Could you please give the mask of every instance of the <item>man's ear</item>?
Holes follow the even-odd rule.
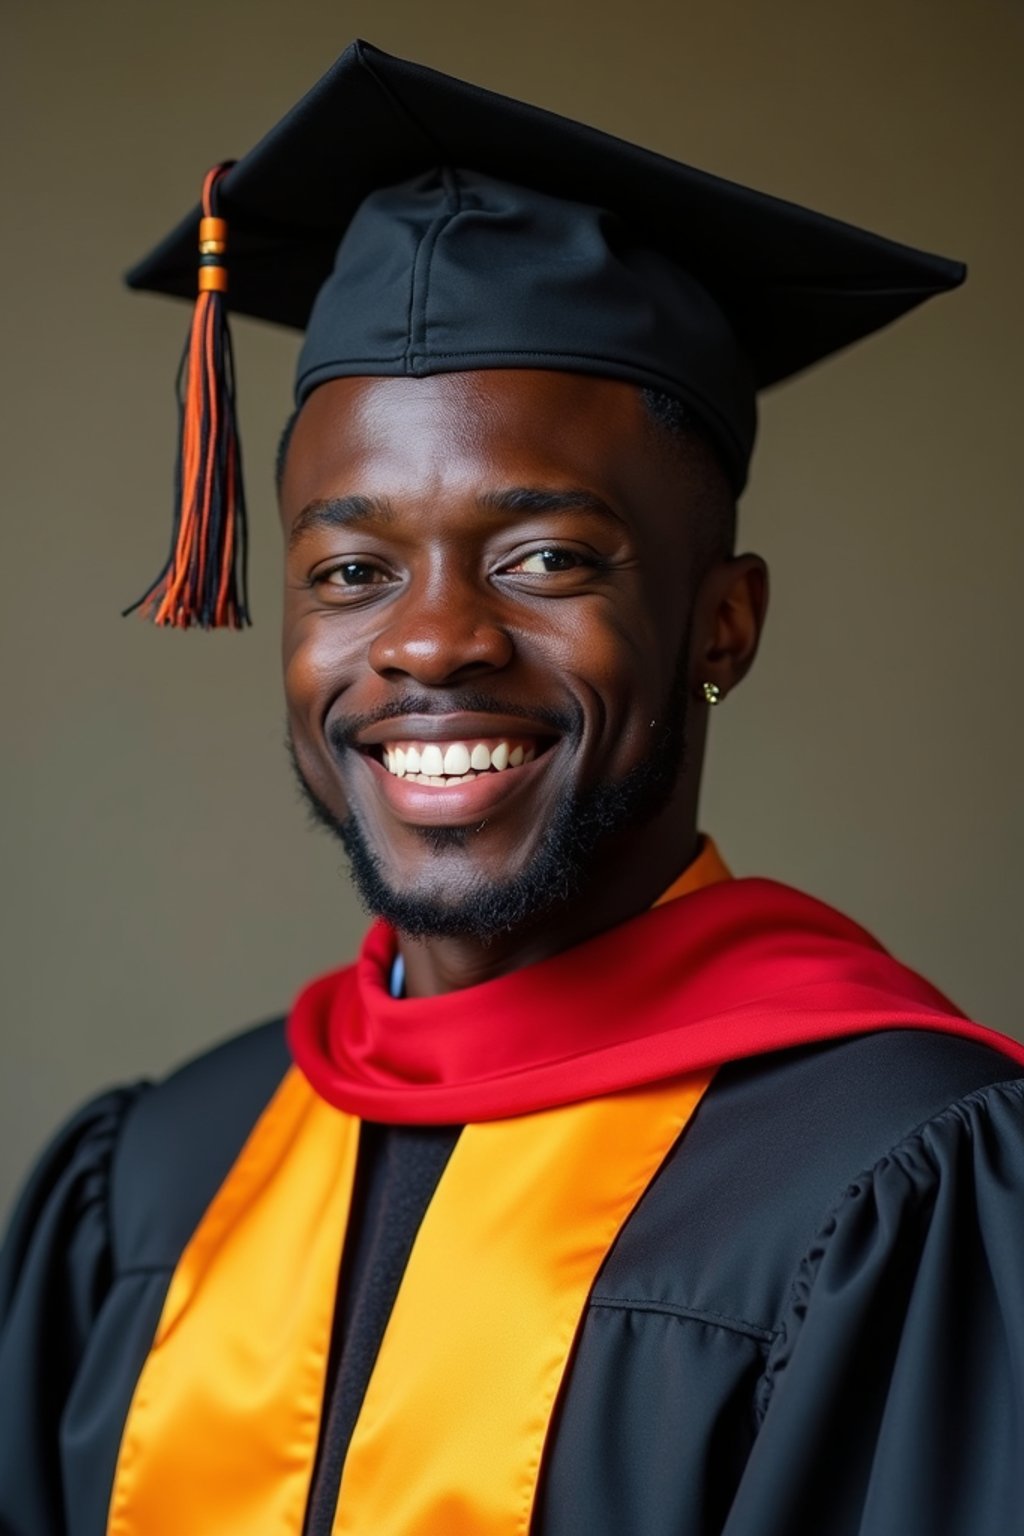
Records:
[[[694,605],[689,682],[691,694],[700,696],[705,684],[715,684],[723,698],[743,679],[755,659],[768,605],[768,570],[765,561],[756,554],[742,554],[719,561],[710,568],[702,579]]]

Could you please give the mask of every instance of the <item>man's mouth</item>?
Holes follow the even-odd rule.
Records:
[[[507,735],[499,737],[456,739],[446,741],[406,739],[382,742],[372,753],[391,775],[415,783],[439,787],[448,787],[484,776],[506,772],[530,764],[549,742],[541,743],[537,737]]]
[[[546,768],[547,759],[564,735],[539,720],[494,717],[482,712],[463,711],[434,716],[409,714],[369,726],[348,740],[370,772],[372,783],[392,814],[413,825],[472,825],[515,801]]]

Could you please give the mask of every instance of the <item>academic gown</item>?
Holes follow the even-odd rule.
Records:
[[[1005,1536],[1024,1527],[1024,1076],[1006,1056],[961,1038],[908,1029],[779,1052],[723,1067],[610,1251],[590,1296],[548,1437],[532,1531],[548,1536]],[[77,1115],[42,1158],[16,1210],[0,1268],[0,1530],[7,1536],[102,1536],[124,1419],[180,1252],[288,1064],[281,1023],[271,1023],[211,1051],[162,1083],[103,1094]],[[312,1536],[329,1531],[340,1465],[412,1239],[459,1128],[364,1127],[318,1456],[304,1528]]]

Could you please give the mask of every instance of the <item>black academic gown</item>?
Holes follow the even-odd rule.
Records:
[[[591,1293],[547,1444],[533,1531],[546,1536],[1001,1536],[1024,1532],[1024,1080],[1014,1063],[982,1046],[940,1034],[894,1031],[770,1055],[723,1069],[612,1248]],[[232,1040],[159,1085],[104,1095],[79,1114],[42,1159],[16,1212],[0,1271],[0,1530],[7,1536],[101,1536],[124,1418],[180,1251],[287,1065],[280,1023]],[[319,1457],[306,1532],[325,1536],[345,1448],[415,1228],[458,1134],[455,1128],[364,1131]]]

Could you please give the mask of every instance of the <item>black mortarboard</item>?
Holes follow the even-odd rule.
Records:
[[[131,286],[190,298],[196,293],[196,237],[199,230],[202,291],[185,364],[179,511],[169,565],[144,600],[164,623],[238,623],[246,620],[243,584],[230,572],[241,551],[240,474],[230,406],[230,349],[223,323],[225,268],[230,268],[230,309],[306,330],[295,389],[298,403],[326,379],[350,375],[422,375],[495,367],[547,368],[599,374],[656,387],[680,398],[711,433],[738,491],[745,481],[755,430],[755,393],[880,328],[926,299],[961,283],[965,268],[800,207],[733,184],[579,124],[354,42],[306,97],[243,160],[207,178],[202,205],[126,277]]]

